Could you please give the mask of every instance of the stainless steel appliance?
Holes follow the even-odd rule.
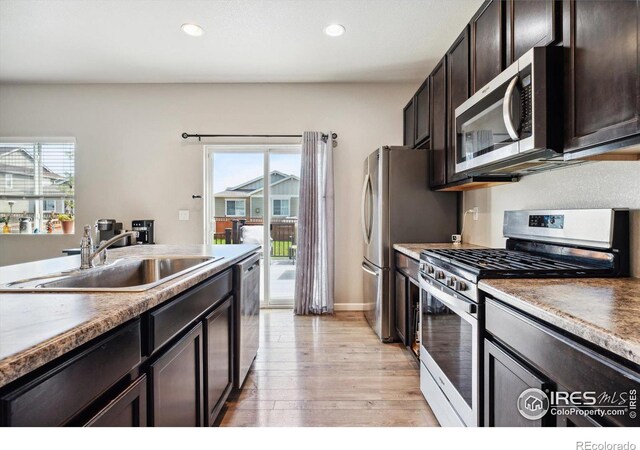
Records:
[[[534,47],[455,110],[456,142],[456,173],[464,172],[477,175],[490,174],[525,174],[568,164],[562,156],[562,74],[561,47]]]
[[[240,389],[257,354],[259,343],[260,281],[260,254],[255,254],[234,266],[234,277],[236,285],[236,293],[237,297],[234,303],[234,329],[235,335],[234,344],[236,357],[234,361],[234,387]]]
[[[629,276],[629,211],[621,209],[590,209],[586,210],[551,210],[505,211],[503,233],[507,238],[506,249],[456,249],[426,250],[422,252],[419,276],[421,291],[421,382],[421,390],[442,425],[476,426],[480,421],[480,396],[482,343],[477,324],[483,322],[484,304],[477,285],[481,278],[583,277]]]
[[[426,183],[427,163],[427,152],[401,147],[381,147],[365,158],[362,190],[361,221],[364,257],[362,263],[364,278],[363,290],[366,320],[384,343],[395,340],[394,313],[394,288],[389,279],[394,272],[393,244],[403,242],[441,242],[448,241],[457,228],[457,198],[455,193],[440,193],[429,190]]]
[[[154,220],[145,220],[132,220],[132,230],[138,232],[137,244],[155,244],[155,239]]]

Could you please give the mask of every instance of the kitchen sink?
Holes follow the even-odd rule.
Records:
[[[121,291],[130,292],[136,292],[145,291],[194,270],[221,259],[223,257],[147,257],[143,258],[126,258],[117,260],[107,265],[85,270],[78,270],[66,273],[59,273],[10,283],[0,286],[0,291],[77,292],[92,292],[96,291],[115,292]]]

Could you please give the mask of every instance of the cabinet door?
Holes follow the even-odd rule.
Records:
[[[536,46],[546,46],[556,41],[556,23],[557,9],[555,0],[508,0],[506,6],[507,10],[506,17],[506,38],[507,66],[515,61],[530,49]]]
[[[407,337],[407,277],[400,272],[396,270],[395,281],[395,327],[399,338],[404,345],[409,345]]]
[[[410,102],[405,106],[403,114],[403,124],[404,130],[403,145],[413,148],[415,144],[415,117],[414,98],[412,98]]]
[[[443,185],[447,182],[446,178],[447,164],[446,160],[447,142],[447,118],[446,79],[446,58],[442,58],[434,70],[431,75],[432,119],[430,157],[430,186],[434,187]]]
[[[504,68],[503,57],[503,11],[504,5],[502,0],[490,0],[485,2],[476,14],[472,19],[470,24],[471,28],[472,62],[472,85],[473,93],[478,91],[501,72]]]
[[[430,85],[428,77],[417,92],[415,97],[416,119],[416,143],[418,144],[424,141],[429,137],[430,127]]]
[[[84,425],[88,427],[146,427],[147,423],[147,387],[146,376],[143,375],[128,387],[103,409]]]
[[[205,406],[206,416],[209,426],[213,424],[231,389],[232,381],[232,337],[232,298],[229,298],[206,317],[204,322],[205,342],[204,360],[205,374],[204,382],[205,388]]]
[[[639,1],[567,1],[563,2],[563,44],[565,48],[565,151],[606,143],[639,134],[640,130],[640,79],[638,23]]]
[[[448,125],[447,156],[447,182],[451,182],[460,180],[467,177],[465,175],[455,174],[455,168],[456,160],[455,156],[456,148],[456,144],[455,109],[468,99],[470,94],[469,33],[469,28],[466,26],[464,31],[456,40],[447,53],[447,82],[448,104]]]
[[[517,407],[517,402],[521,393],[529,388],[536,388],[544,390],[546,383],[526,367],[517,361],[506,351],[486,339],[484,345],[484,387],[485,403],[484,426],[497,427],[543,427],[543,419],[529,420],[520,414]]]
[[[151,365],[149,371],[151,387],[152,415],[150,422],[152,426],[191,427],[202,426],[203,390],[202,371],[203,331],[202,324],[199,323],[180,339]]]

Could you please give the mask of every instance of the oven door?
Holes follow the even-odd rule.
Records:
[[[476,94],[456,109],[456,172],[476,172],[478,168],[497,163],[517,156],[532,140],[528,139],[532,134],[531,121],[532,113],[531,90],[532,78],[530,65],[519,71],[519,61],[513,64]]]
[[[479,343],[478,326],[478,305],[466,299],[454,297],[454,292],[441,284],[420,274],[421,298],[421,344],[420,359],[439,386],[462,421],[468,426],[477,426],[479,409],[478,382],[478,347]]]

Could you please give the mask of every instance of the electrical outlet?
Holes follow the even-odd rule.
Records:
[[[473,208],[473,220],[476,221],[478,220],[479,209],[477,206]]]
[[[183,221],[187,221],[189,220],[190,212],[189,210],[179,210],[179,216],[178,220]]]

